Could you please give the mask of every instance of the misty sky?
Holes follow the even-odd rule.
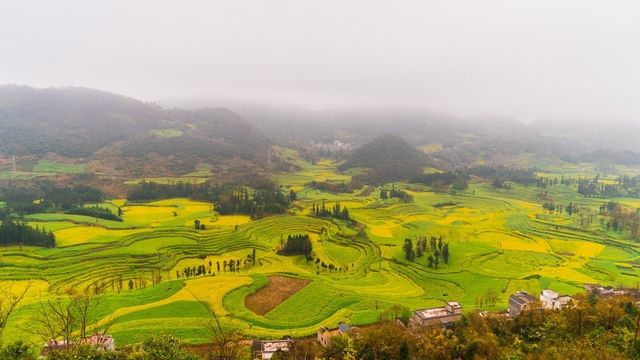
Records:
[[[214,0],[204,1],[66,1],[0,0],[0,83],[15,83],[36,86],[80,86],[93,87],[148,100],[172,98],[223,98],[291,104],[315,108],[362,105],[415,106],[463,115],[480,114],[501,114],[529,121],[541,118],[628,118],[640,121],[640,1],[535,0],[397,1]]]

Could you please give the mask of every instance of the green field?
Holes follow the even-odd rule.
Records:
[[[141,178],[128,180],[123,183],[129,185],[133,185],[138,184],[143,181],[150,181],[162,184],[167,184],[179,182],[192,183],[202,183],[206,181],[211,178],[212,174],[212,167],[207,164],[199,164],[194,171],[180,176],[172,177],[161,177]]]
[[[48,160],[39,160],[32,170],[35,173],[64,173],[75,174],[84,172],[85,168],[84,164],[69,164],[59,163],[54,161]]]
[[[441,304],[444,300],[459,301],[467,311],[474,310],[478,299],[492,289],[500,295],[496,306],[486,310],[505,310],[509,294],[522,288],[534,292],[547,287],[570,294],[581,291],[583,283],[636,285],[640,279],[638,245],[623,235],[604,231],[595,223],[584,229],[575,216],[544,214],[538,188],[515,185],[511,190],[493,189],[489,184],[474,183],[466,190],[453,194],[434,193],[429,187],[396,183],[415,197],[411,203],[380,199],[378,188],[367,194],[360,189],[351,194],[328,194],[305,186],[310,181],[349,181],[351,176],[336,173],[336,163],[326,159],[311,165],[298,159],[300,171],[274,176],[283,187],[297,189],[299,196],[290,214],[254,220],[245,215],[225,216],[216,213],[212,205],[181,198],[123,206],[123,223],[76,215],[38,214],[27,217],[30,223],[56,232],[58,247],[53,249],[8,247],[0,250],[0,279],[17,289],[32,281],[28,296],[11,321],[5,334],[7,342],[26,337],[36,345],[40,339],[21,330],[37,315],[37,300],[55,296],[68,288],[101,287],[107,292],[94,320],[97,324],[113,318],[111,330],[118,344],[135,343],[155,332],[170,332],[191,343],[207,342],[206,311],[196,299],[207,301],[222,317],[224,325],[238,328],[248,336],[278,338],[285,335],[310,336],[322,325],[334,326],[342,320],[358,325],[376,322],[381,313],[395,305],[410,310]],[[310,284],[264,315],[257,315],[244,306],[244,298],[266,285],[269,274],[293,275],[310,280]],[[428,267],[426,255],[407,262],[402,249],[405,237],[414,240],[422,236],[442,236],[451,248],[449,264],[440,263],[438,269]],[[332,273],[303,258],[276,255],[275,250],[287,234],[310,234],[316,257],[343,270]],[[329,206],[338,201],[349,208],[351,215],[361,226],[308,216],[310,206],[324,198]],[[571,201],[582,206],[598,207],[603,200],[583,198],[567,186],[547,188],[549,195],[566,203]],[[255,250],[258,258],[255,266],[246,265],[238,273],[216,272],[216,263],[231,259],[244,259]],[[207,267],[210,260],[215,274],[188,279],[176,278],[176,270],[201,265]],[[617,199],[628,206],[640,206],[638,199]],[[207,169],[200,168],[197,173],[185,175],[200,178],[208,175]],[[160,272],[162,283],[152,287],[152,275]],[[206,230],[193,230],[196,218],[206,225]],[[122,199],[101,206],[122,206]],[[131,280],[137,285],[131,290],[125,285]]]
[[[178,129],[174,129],[168,128],[166,129],[159,129],[151,130],[150,134],[156,136],[165,138],[178,137],[183,135],[183,131]]]
[[[73,164],[59,163],[55,161],[42,159],[37,161],[30,171],[24,171],[20,170],[16,172],[16,180],[27,180],[45,177],[52,177],[58,174],[77,174],[85,172],[85,164]],[[0,180],[5,180],[12,179],[14,176],[11,170],[0,171]]]

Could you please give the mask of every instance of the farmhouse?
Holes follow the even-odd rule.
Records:
[[[560,295],[556,292],[550,289],[546,289],[541,292],[540,296],[540,300],[544,309],[555,310],[561,309],[567,306],[572,300],[571,296],[564,295]]]
[[[514,318],[520,315],[520,313],[530,307],[532,303],[536,302],[536,298],[524,291],[519,291],[514,294],[510,295],[509,299],[509,303],[508,310],[510,316]]]
[[[276,352],[280,351],[284,352],[288,352],[293,344],[293,340],[289,339],[284,340],[267,340],[263,341],[257,340],[253,342],[253,360],[266,360],[271,359]]]
[[[339,336],[345,335],[350,333],[351,329],[349,325],[343,322],[339,323],[337,328],[329,329],[323,326],[318,330],[317,337],[318,342],[324,347],[328,347],[330,345],[331,341],[334,337]]]
[[[410,320],[410,324],[413,326],[420,326],[424,327],[438,325],[444,327],[450,326],[457,321],[461,319],[462,315],[462,306],[457,302],[447,302],[444,307],[430,308],[420,310],[416,310]]]

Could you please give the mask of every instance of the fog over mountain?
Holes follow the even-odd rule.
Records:
[[[175,98],[226,98],[316,109],[385,106],[429,109],[464,117],[493,113],[531,123],[540,119],[588,118],[637,120],[640,116],[640,72],[634,70],[640,60],[640,47],[635,37],[640,31],[640,4],[633,1],[617,1],[613,4],[600,1],[506,1],[502,0],[442,2],[432,1],[325,1],[259,0],[163,2],[153,1],[98,1],[61,0],[54,8],[43,1],[27,0],[3,7],[0,19],[0,82],[42,86],[84,86],[106,90],[144,100]]]

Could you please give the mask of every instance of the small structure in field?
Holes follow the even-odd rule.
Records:
[[[413,326],[422,326],[420,327],[437,326],[448,327],[462,318],[462,306],[457,302],[447,302],[444,307],[428,308],[414,311],[413,315],[410,320],[410,324]]]
[[[509,301],[508,312],[510,316],[514,318],[520,315],[522,311],[528,309],[537,299],[525,291],[519,291],[509,296]]]
[[[328,347],[330,344],[332,339],[337,336],[348,335],[351,331],[351,327],[347,324],[343,322],[340,322],[337,328],[330,329],[323,326],[318,330],[317,337],[318,342],[324,347]]]
[[[267,360],[271,359],[276,352],[280,351],[284,352],[288,352],[293,344],[293,340],[289,339],[283,340],[255,340],[253,343],[253,360]]]
[[[550,289],[544,289],[541,293],[539,298],[541,302],[544,309],[553,310],[557,310],[565,308],[572,300],[571,296],[565,295],[560,295],[556,292]]]

